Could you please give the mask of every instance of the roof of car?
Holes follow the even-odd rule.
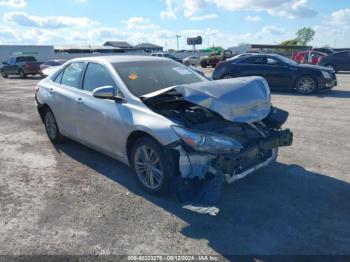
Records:
[[[105,61],[110,63],[114,63],[133,62],[154,61],[168,61],[169,59],[164,57],[150,56],[132,55],[116,55],[112,56],[97,56],[91,57],[77,58],[72,60],[75,61]]]

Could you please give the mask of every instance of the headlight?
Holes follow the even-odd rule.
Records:
[[[330,79],[331,78],[331,74],[329,72],[325,71],[321,71],[324,78]]]
[[[209,134],[201,133],[188,129],[177,126],[172,126],[172,128],[177,135],[188,145],[195,150],[205,152],[216,154],[229,153],[238,153],[243,147],[239,142],[232,138],[224,136]]]

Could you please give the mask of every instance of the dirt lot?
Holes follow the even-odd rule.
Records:
[[[252,254],[256,255],[287,254],[350,254],[350,75],[338,75],[339,86],[331,91],[320,95],[302,96],[286,93],[273,94],[272,98],[275,105],[289,111],[291,115],[287,124],[294,132],[295,142],[292,147],[282,149],[277,163],[231,185],[226,185],[219,206],[221,210],[218,216],[200,215],[182,209],[173,195],[162,199],[147,195],[139,189],[129,168],[110,158],[73,142],[56,147],[49,142],[37,114],[33,98],[33,89],[39,79],[0,79],[0,254],[164,254]]]

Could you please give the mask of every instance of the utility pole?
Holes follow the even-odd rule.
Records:
[[[177,43],[177,50],[179,50],[179,38],[181,38],[181,35],[176,35]]]

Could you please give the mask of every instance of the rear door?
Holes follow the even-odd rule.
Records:
[[[80,95],[81,102],[79,106],[78,115],[80,126],[78,135],[86,142],[94,147],[115,155],[122,156],[122,148],[125,142],[122,139],[123,128],[122,121],[122,112],[125,111],[125,105],[111,100],[100,99],[93,97],[92,93],[94,89],[105,86],[111,86],[115,89],[115,93],[121,95],[118,91],[118,89],[110,71],[105,66],[101,64],[90,62],[87,66],[84,76],[82,88]]]
[[[82,73],[86,63],[82,62],[73,62],[64,68],[65,69],[55,78],[53,82],[50,86],[48,90],[51,98],[51,103],[49,104],[55,116],[62,133],[70,137],[74,138],[78,138],[78,133],[80,122],[78,115],[79,106],[81,102],[79,99],[82,80]]]
[[[345,70],[345,71],[350,70],[350,59],[349,52],[340,52],[333,55],[334,61],[334,63],[338,70],[342,71]]]
[[[343,70],[348,71],[350,71],[350,52],[344,52],[343,63]]]

